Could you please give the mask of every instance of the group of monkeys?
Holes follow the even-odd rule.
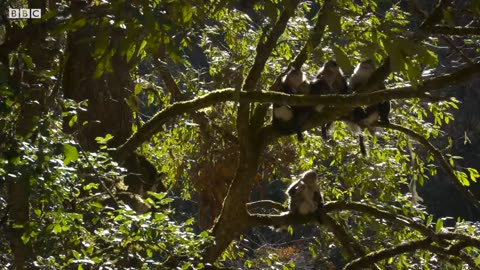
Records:
[[[310,81],[307,80],[305,74],[299,69],[290,69],[281,80],[280,91],[287,94],[314,95],[335,94],[348,94],[357,92],[365,86],[375,70],[375,63],[371,60],[364,60],[358,64],[348,82],[340,68],[334,60],[328,60],[322,67],[314,79]],[[316,112],[320,112],[326,107],[322,105],[312,106],[293,106],[277,104],[273,104],[272,124],[274,128],[286,134],[296,133],[299,141],[303,141],[302,127],[306,120]],[[389,123],[390,101],[386,101],[365,107],[359,107],[355,108],[346,116],[348,125],[354,134],[358,136],[361,153],[365,156],[367,153],[363,137],[362,129],[369,126],[378,121],[385,123]],[[322,126],[322,137],[327,140],[327,132],[333,122],[330,122]],[[380,88],[384,88],[383,84]]]
[[[281,92],[288,94],[320,95],[329,94],[347,94],[358,92],[365,86],[375,70],[375,63],[371,60],[364,60],[358,64],[348,82],[340,68],[334,60],[325,62],[314,80],[308,81],[304,73],[299,69],[290,69],[281,80]],[[315,171],[309,170],[304,173],[288,187],[286,193],[289,199],[289,213],[304,215],[315,213],[323,206],[324,202]],[[320,112],[326,107],[322,105],[312,106],[292,106],[277,104],[273,104],[273,114],[272,123],[273,127],[286,134],[296,133],[298,140],[303,141],[302,126],[306,120],[316,112]],[[362,128],[369,128],[375,122],[389,123],[390,101],[385,101],[371,106],[354,108],[346,117],[349,128],[358,136],[361,152],[365,157],[367,153],[363,138]],[[327,140],[327,132],[333,122],[322,125],[322,137]],[[386,87],[382,84],[381,89]]]

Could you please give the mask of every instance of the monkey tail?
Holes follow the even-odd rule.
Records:
[[[324,140],[327,140],[328,138],[328,134],[331,127],[333,123],[334,122],[330,122],[322,126],[321,131],[321,135]]]
[[[360,149],[363,156],[368,156],[368,152],[367,152],[364,140],[363,134],[359,134],[358,136],[359,140]]]
[[[384,101],[378,105],[380,116],[380,121],[383,123],[389,124],[390,123],[389,116],[391,108],[390,101]]]
[[[297,137],[298,141],[304,141],[304,139],[303,132],[300,130],[298,130],[297,133]]]
[[[327,126],[325,125],[324,124],[321,128],[321,135],[324,140],[327,140],[328,139],[327,130]]]

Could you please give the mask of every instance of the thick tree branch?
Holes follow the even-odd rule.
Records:
[[[279,37],[285,30],[289,19],[294,13],[299,0],[284,1],[287,6],[282,13],[271,31],[267,34],[263,34],[260,39],[256,49],[256,54],[254,63],[245,79],[241,89],[239,88],[235,90],[234,99],[240,103],[237,112],[237,127],[239,143],[239,164],[234,178],[231,184],[224,200],[222,209],[218,218],[212,229],[212,234],[215,238],[215,244],[207,247],[204,258],[206,263],[213,263],[234,239],[244,232],[247,228],[246,220],[248,219],[248,212],[246,208],[246,203],[251,185],[257,173],[260,156],[263,151],[257,137],[252,135],[250,124],[250,102],[240,99],[241,92],[250,93],[256,93],[254,91],[266,62],[276,44]]]
[[[354,238],[348,231],[335,220],[331,216],[327,215],[323,210],[320,214],[320,219],[329,229],[334,235],[338,241],[342,244],[343,248],[347,251],[352,258],[362,256],[366,256],[365,250]],[[381,269],[377,264],[373,263],[374,269]]]
[[[287,212],[277,215],[255,214],[249,215],[248,223],[248,227],[261,226],[270,226],[279,227],[287,225],[294,225],[310,223],[321,220],[321,224],[327,226],[341,244],[350,257],[355,258],[359,256],[364,256],[366,253],[364,249],[348,232],[345,228],[344,228],[324,211],[320,211],[320,213],[315,213],[308,215],[300,215]]]
[[[352,261],[346,265],[343,269],[344,270],[364,269],[373,264],[382,260],[384,260],[404,253],[413,252],[419,249],[428,249],[432,242],[431,238],[425,238],[425,239],[414,241],[399,245],[389,249],[384,249],[377,251],[372,252],[367,255]]]
[[[324,208],[326,212],[339,211],[343,211],[347,210],[360,212],[381,219],[387,220],[397,225],[410,228],[420,232],[426,236],[433,235],[434,231],[422,224],[416,222],[407,217],[402,215],[389,212],[385,210],[379,209],[375,206],[357,202],[352,202],[336,201],[334,202],[329,202],[325,204]]]
[[[317,218],[316,214],[304,215],[300,215],[287,212],[284,212],[279,214],[259,214],[257,213],[253,214],[249,214],[248,223],[248,228],[259,226],[270,226],[279,227],[287,225],[294,225],[305,224],[315,222]]]
[[[184,101],[188,99],[188,98],[181,90],[175,81],[165,64],[160,61],[156,61],[159,67],[159,73],[167,88],[172,95],[175,101]],[[201,126],[203,127],[210,126],[214,130],[219,133],[222,137],[236,144],[238,143],[238,138],[220,126],[210,121],[207,116],[202,113],[198,112],[193,112],[192,115],[193,120]],[[162,60],[165,56],[163,50],[160,50],[159,55]]]
[[[476,268],[475,260],[471,257],[461,252],[461,249],[468,247],[473,247],[480,248],[480,240],[476,238],[467,235],[454,233],[439,233],[430,237],[402,244],[388,249],[384,249],[372,252],[347,264],[343,269],[345,270],[354,269],[361,269],[380,261],[405,253],[414,252],[418,250],[427,250],[434,253],[458,257],[468,264],[472,267]],[[444,248],[433,245],[433,241],[437,238],[443,240],[451,240],[460,241],[449,247]]]
[[[466,187],[462,185],[455,172],[454,168],[451,167],[449,163],[438,149],[434,146],[426,139],[422,136],[411,130],[402,126],[393,124],[380,124],[376,124],[382,127],[396,130],[401,132],[407,135],[416,140],[429,150],[445,171],[449,175],[452,180],[451,183],[478,209],[480,209],[480,202]]]
[[[458,71],[425,81],[421,85],[416,88],[410,87],[400,87],[389,90],[377,91],[370,93],[350,95],[334,95],[312,96],[305,97],[300,95],[288,95],[280,93],[266,92],[243,92],[239,93],[240,99],[247,102],[254,102],[277,103],[295,105],[309,105],[322,104],[348,107],[373,104],[386,100],[397,99],[418,98],[425,94],[425,92],[460,84],[477,77],[480,72],[480,63],[476,63]],[[152,136],[160,131],[164,122],[173,117],[198,110],[215,104],[219,102],[231,101],[235,101],[235,92],[231,90],[215,91],[190,101],[178,102],[164,109],[158,113],[129,138],[124,144],[119,147],[115,154],[121,161],[125,158],[139,146],[146,141]],[[269,134],[276,133],[270,130],[262,131]],[[332,112],[338,118],[342,114]]]
[[[332,8],[332,0],[325,0],[323,7],[319,11],[317,15],[317,22],[311,32],[308,40],[299,53],[295,58],[291,64],[291,66],[300,69],[308,57],[309,53],[315,48],[318,47],[324,35],[325,28],[327,24],[326,19],[325,12],[327,8]],[[264,119],[270,104],[260,104],[255,107],[251,122],[253,128],[257,128],[261,127],[264,123]],[[273,91],[277,92],[279,90],[281,78],[287,73],[289,69],[286,69],[283,73],[279,75],[271,86],[270,85],[269,91]]]
[[[398,226],[410,228],[421,233],[438,244],[434,250],[433,246],[429,246],[429,250],[436,253],[460,257],[464,261],[471,265],[475,260],[461,249],[470,246],[480,248],[480,239],[467,235],[456,233],[436,233],[433,229],[400,214],[392,213],[378,208],[372,205],[356,202],[332,201],[325,204],[320,215],[320,219],[323,225],[326,225],[329,229],[346,249],[350,256],[355,257],[355,254],[359,256],[365,256],[364,249],[349,236],[347,232],[332,218],[327,213],[338,211],[354,211],[369,215],[378,219],[382,219],[390,222]],[[302,216],[288,213],[284,213],[279,215],[253,214],[249,215],[248,227],[261,226],[274,226],[279,227],[289,225],[305,224],[318,221],[319,216],[316,214]],[[256,201],[251,205],[266,207],[271,206],[278,207],[279,203],[268,201],[259,201],[257,205]],[[449,241],[462,241],[452,246]]]
[[[280,17],[274,27],[266,37],[262,36],[256,49],[256,57],[254,63],[247,76],[243,85],[242,90],[246,91],[250,91],[254,89],[257,83],[267,60],[276,44],[278,39],[285,30],[289,19],[294,14],[296,6],[298,5],[299,0],[294,0],[290,1],[287,1],[289,6],[287,6],[280,16]]]
[[[327,20],[326,11],[335,7],[332,0],[326,0],[317,15],[317,22],[313,29],[311,30],[309,38],[307,42],[303,47],[299,53],[292,62],[291,66],[295,68],[300,69],[305,61],[307,60],[310,53],[314,49],[319,45],[324,35],[324,32],[327,24]]]

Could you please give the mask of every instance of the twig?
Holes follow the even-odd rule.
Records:
[[[375,125],[377,126],[392,129],[402,132],[421,143],[424,147],[428,149],[439,162],[441,166],[447,173],[451,177],[452,181],[451,182],[477,209],[480,209],[480,203],[471,192],[471,191],[462,185],[456,175],[454,170],[439,150],[429,142],[429,141],[419,134],[409,129],[399,125],[379,123]]]
[[[111,198],[113,202],[115,207],[117,208],[120,206],[119,205],[116,198],[111,191],[106,185],[97,171],[95,167],[91,162],[83,149],[80,145],[81,144],[77,144],[83,157],[84,157],[88,164],[90,168],[91,169],[92,169],[95,176],[95,177],[102,187],[107,193]]]
[[[417,98],[422,96],[425,92],[443,88],[462,83],[475,78],[480,74],[480,63],[476,63],[454,72],[425,81],[417,87],[400,87],[388,90],[378,91],[366,94],[340,95],[306,96],[298,95],[288,95],[280,93],[253,91],[255,92],[243,92],[239,93],[242,101],[251,102],[279,103],[293,105],[312,105],[321,104],[352,107],[353,106],[367,105],[377,103],[386,100],[396,99]],[[208,94],[189,101],[179,102],[173,104],[159,112],[146,123],[123,144],[117,149],[116,154],[120,161],[124,159],[139,146],[145,141],[161,130],[163,123],[172,117],[186,113],[190,113],[197,110],[213,105],[219,102],[231,101],[235,100],[235,92],[231,90],[221,90],[219,91],[213,91]],[[332,110],[330,118],[338,118],[341,114]],[[268,135],[271,136],[275,131],[270,130]]]
[[[284,211],[289,210],[280,203],[274,201],[268,200],[260,200],[262,201],[258,201],[250,202],[246,204],[247,208],[247,210],[252,210],[258,208],[269,208],[274,209],[280,211]]]
[[[429,29],[428,33],[435,34],[449,35],[460,36],[474,35],[476,36],[480,35],[480,28],[474,27],[470,27],[464,26],[466,27],[456,26],[438,25]]]
[[[378,251],[372,252],[362,257],[352,261],[347,264],[342,270],[347,270],[362,269],[367,267],[377,262],[399,255],[403,253],[412,252],[418,249],[428,249],[428,248],[432,242],[432,238],[425,238],[425,239],[414,241],[399,245],[389,249],[383,249]]]

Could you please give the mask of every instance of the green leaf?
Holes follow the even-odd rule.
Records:
[[[141,92],[143,88],[142,89],[142,85],[141,83],[137,83],[134,88],[134,94],[137,95],[140,93],[141,93]]]
[[[72,249],[72,253],[75,258],[75,259],[79,259],[81,255],[78,251]]]
[[[184,23],[189,22],[192,18],[193,13],[192,10],[191,6],[187,4],[185,4],[182,8],[182,19]]]
[[[26,66],[28,69],[32,69],[33,67],[33,61],[31,57],[29,55],[25,54],[21,54],[23,62]]]
[[[72,162],[72,161],[76,161],[78,158],[78,152],[76,148],[76,147],[73,146],[68,144],[64,144],[63,146],[63,150],[64,154],[65,157],[63,161],[66,166]]]
[[[333,49],[333,50],[335,57],[337,63],[343,71],[350,72],[352,68],[352,66],[350,62],[350,59],[346,53],[341,47],[337,46],[336,45]]]
[[[74,115],[70,118],[70,119],[68,123],[69,127],[73,127],[73,126],[77,121],[78,118],[76,114]]]
[[[437,233],[440,232],[443,227],[443,221],[442,219],[438,219],[436,223],[435,230]]]
[[[104,52],[106,51],[109,44],[109,37],[108,32],[104,31],[99,32],[96,37],[95,42],[94,55],[97,59],[98,58],[106,53]]]
[[[135,52],[136,46],[136,44],[134,43],[132,43],[129,48],[126,55],[126,61],[129,62],[133,56]]]
[[[94,80],[95,79],[99,79],[103,74],[105,70],[105,63],[102,61],[97,64],[94,74],[93,75]]]
[[[480,256],[478,257],[477,258],[476,260],[475,258],[475,264],[476,266],[480,265]]]
[[[468,170],[470,174],[470,178],[473,182],[477,182],[477,180],[480,176],[479,171],[478,173],[477,169],[473,168],[468,168]]]
[[[143,40],[140,45],[139,50],[138,48],[138,53],[140,56],[140,53],[144,51],[145,46],[147,45],[147,41],[145,40]]]
[[[21,237],[22,242],[25,244],[27,244],[30,240],[30,236],[26,234],[23,234]]]
[[[53,229],[53,233],[56,234],[60,233],[62,230],[62,228],[60,224],[55,224]]]
[[[105,137],[96,137],[95,140],[98,144],[107,144],[109,140],[110,140],[114,137],[110,134],[106,134]]]
[[[87,21],[85,17],[83,17],[79,19],[74,21],[72,25],[77,29],[82,27],[85,26]]]

